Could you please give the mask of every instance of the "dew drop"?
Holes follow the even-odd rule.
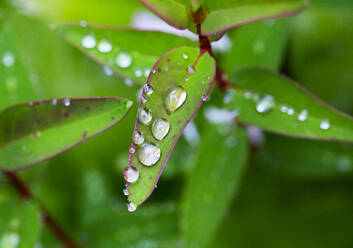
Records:
[[[153,136],[158,140],[162,140],[168,133],[170,128],[170,126],[169,122],[163,119],[156,119],[153,123],[151,128]]]
[[[188,55],[185,53],[183,53],[182,56],[183,59],[188,59]]]
[[[144,71],[144,76],[147,77],[149,76],[151,69],[149,68],[145,68]]]
[[[205,102],[209,99],[209,97],[205,95],[204,94],[201,98],[202,101]]]
[[[133,102],[129,100],[129,101],[126,102],[126,108],[130,108],[133,104]]]
[[[123,194],[126,196],[128,196],[128,192],[127,188],[124,188],[123,190]]]
[[[135,131],[133,135],[133,142],[134,144],[139,145],[143,144],[144,140],[144,136],[141,132],[137,131]]]
[[[132,59],[130,55],[124,52],[123,52],[119,53],[119,54],[116,59],[116,63],[119,67],[123,68],[127,68],[131,65],[132,61]]]
[[[83,27],[87,27],[87,21],[83,20],[80,21],[80,26]]]
[[[303,109],[298,116],[298,120],[302,122],[303,122],[307,119],[308,115],[308,111],[305,109]]]
[[[131,203],[129,203],[128,205],[127,203],[128,210],[129,212],[133,212],[136,211],[137,207],[135,204]]]
[[[166,97],[164,102],[165,104],[165,106],[168,112],[171,113],[178,109],[185,101],[187,96],[186,92],[182,87],[178,86],[174,87],[172,87],[169,91],[168,95]]]
[[[2,62],[5,67],[9,67],[13,66],[15,62],[15,58],[13,54],[11,52],[6,52],[3,56],[2,58]]]
[[[133,86],[134,85],[133,80],[129,78],[125,78],[124,81],[125,85],[129,87]]]
[[[98,51],[102,52],[103,53],[107,53],[111,52],[112,48],[112,44],[106,40],[104,39],[100,41],[98,45]]]
[[[89,34],[85,36],[84,36],[81,41],[81,43],[84,48],[86,48],[90,49],[95,47],[96,45],[96,40],[94,36],[95,35]]]
[[[223,100],[224,104],[228,104],[232,102],[234,99],[234,93],[233,91],[229,91],[224,95]]]
[[[330,124],[329,120],[327,119],[323,119],[320,124],[320,128],[323,130],[325,130],[329,129],[331,125]]]
[[[143,74],[142,70],[138,69],[136,69],[134,73],[136,77],[141,77]]]
[[[138,158],[141,163],[146,166],[151,166],[155,164],[159,160],[161,153],[160,149],[157,145],[150,143],[146,143],[142,145],[138,151]]]
[[[143,95],[141,99],[142,103],[146,103],[147,102],[147,98],[144,96]]]
[[[280,111],[284,113],[287,113],[288,111],[288,106],[284,105],[281,105],[280,107]]]
[[[244,98],[249,99],[252,97],[252,93],[248,91],[245,91],[244,94]]]
[[[12,248],[17,248],[20,240],[20,236],[16,233],[5,233],[0,241],[1,241],[0,245],[2,246],[0,247]]]
[[[56,105],[57,103],[57,99],[52,99],[51,103],[52,105]]]
[[[287,112],[287,114],[291,116],[292,114],[293,116],[295,112],[293,108],[292,107],[288,107]]]
[[[188,73],[189,74],[193,74],[195,71],[192,65],[188,65],[187,69]]]
[[[135,149],[132,145],[129,149],[129,153],[134,154],[135,153]]]
[[[152,73],[155,74],[156,72],[155,68],[154,70],[153,68]]]
[[[146,124],[148,124],[152,119],[152,115],[150,111],[150,110],[143,108],[142,107],[139,111],[138,115],[138,119],[141,123]]]
[[[65,107],[66,105],[66,107],[70,106],[70,99],[68,98],[63,99],[62,101]]]
[[[256,108],[257,112],[262,113],[266,113],[273,109],[274,105],[273,97],[270,95],[265,95],[260,101],[257,105]]]
[[[139,176],[139,172],[137,168],[133,167],[130,166],[125,169],[123,174],[125,179],[128,183],[134,183],[138,180]]]
[[[112,76],[114,72],[113,71],[109,66],[105,65],[103,68],[104,73],[108,76]]]
[[[153,87],[149,84],[145,84],[143,88],[144,93],[147,95],[151,95],[153,92]]]

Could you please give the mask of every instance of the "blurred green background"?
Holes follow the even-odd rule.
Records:
[[[232,247],[287,247],[353,248],[353,145],[312,141],[283,137],[261,132],[263,142],[252,148],[245,175],[230,207],[224,214],[223,220],[208,247]],[[165,247],[183,247],[180,223],[183,186],[194,166],[192,162],[196,145],[182,138],[177,146],[154,194],[136,213],[132,214],[126,210],[126,200],[122,193],[124,182],[122,171],[126,166],[136,109],[136,105],[128,117],[116,127],[49,161],[18,173],[31,187],[32,191],[71,237],[85,247],[131,247],[142,248]],[[125,84],[124,79],[116,75],[107,76],[102,67],[65,42],[48,27],[53,23],[82,21],[119,26],[131,26],[136,15],[149,11],[137,1],[111,0],[3,0],[0,4],[0,17],[3,32],[11,32],[13,39],[10,44],[17,49],[16,59],[21,61],[29,76],[19,86],[26,91],[13,93],[12,102],[61,97],[122,96],[135,101],[139,86]],[[222,67],[230,74],[246,65],[264,65],[281,71],[299,82],[322,99],[345,112],[353,114],[353,2],[349,0],[312,0],[309,8],[299,15],[287,20],[276,21],[276,30],[263,28],[264,24],[254,24],[228,32],[226,48],[219,49],[216,53]],[[36,222],[38,218],[32,206],[23,206],[16,193],[4,177],[0,174],[0,248],[11,248],[11,234],[20,233],[19,238],[34,229],[38,230],[34,247],[63,247],[46,227]],[[202,138],[207,130],[203,114],[198,114],[195,122]],[[256,46],[248,44],[256,41]]]

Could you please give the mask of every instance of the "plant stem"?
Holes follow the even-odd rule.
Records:
[[[15,172],[6,171],[2,171],[8,180],[13,186],[17,191],[23,200],[32,201],[36,202],[39,206],[41,215],[42,215],[42,219],[44,223],[51,231],[62,243],[66,248],[81,248],[75,241],[73,241],[60,225],[54,220],[40,201],[34,197],[31,191],[29,186],[17,176]]]

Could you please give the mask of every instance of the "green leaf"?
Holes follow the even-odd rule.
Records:
[[[143,203],[150,195],[154,189],[172,151],[184,128],[193,117],[199,109],[203,102],[207,98],[214,81],[215,71],[215,61],[208,53],[200,54],[199,49],[186,47],[172,49],[162,56],[156,64],[153,69],[155,73],[152,73],[145,86],[145,90],[139,105],[140,113],[135,125],[134,135],[138,132],[142,133],[144,137],[144,143],[140,147],[136,144],[143,142],[136,142],[131,146],[130,150],[137,150],[129,155],[129,168],[134,167],[139,171],[139,177],[137,182],[127,184],[129,194],[128,199],[133,205],[137,206]],[[155,138],[164,133],[165,129],[161,129],[157,132],[157,136],[152,134],[151,129],[157,119],[162,119],[169,124],[169,131],[163,139],[159,140]],[[159,148],[160,156],[157,162],[151,157]],[[174,107],[181,106],[173,112],[167,111],[167,107]],[[139,161],[146,160],[153,166],[146,166]],[[149,115],[143,117],[143,112],[147,113],[151,113],[152,118],[149,122]],[[154,148],[149,153],[148,148]],[[152,87],[153,91],[151,94],[151,90],[148,86]],[[182,96],[186,93],[186,99]],[[149,123],[146,125],[142,122]]]
[[[305,8],[307,4],[306,0],[279,0],[271,1],[267,0],[253,1],[234,1],[230,0],[222,1],[207,0],[205,5],[210,12],[202,24],[202,33],[206,35],[214,34],[218,32],[223,32],[229,29],[248,24],[253,22],[275,18],[289,17],[300,12]]]
[[[0,109],[13,104],[33,99],[34,93],[32,84],[30,82],[30,78],[28,73],[25,67],[22,62],[18,52],[15,44],[14,33],[11,26],[6,23],[0,27],[0,81]]]
[[[239,112],[237,119],[241,122],[258,126],[266,130],[287,135],[307,138],[328,140],[353,141],[353,121],[352,117],[338,111],[324,103],[294,82],[287,78],[265,69],[252,68],[241,71],[232,78],[237,88],[228,94],[234,94],[233,100],[225,107],[233,109],[237,109]]]
[[[353,175],[353,145],[333,142],[326,142],[311,140],[295,139],[281,136],[269,135],[258,159],[263,161],[274,168],[272,169],[279,171],[284,174],[293,177],[321,179],[333,178],[343,176],[349,174]]]
[[[0,113],[0,168],[8,170],[15,170],[36,164],[59,154],[117,124],[120,120],[124,118],[133,103],[125,99],[117,98],[113,98],[61,99],[57,99],[33,102],[13,106],[6,109]]]
[[[220,60],[221,66],[229,75],[233,75],[237,71],[249,66],[265,66],[274,70],[278,70],[281,64],[284,52],[288,39],[288,26],[286,20],[272,20],[268,21],[255,23],[237,28],[238,29],[230,30],[227,34],[232,42],[232,46],[230,50],[221,54]]]
[[[205,247],[212,238],[228,208],[233,197],[238,188],[243,175],[248,154],[248,145],[246,132],[240,127],[232,128],[229,134],[224,135],[219,132],[219,128],[224,129],[223,125],[207,125],[203,136],[201,142],[198,158],[196,161],[196,166],[189,176],[184,199],[182,221],[185,239],[189,247]]]
[[[189,25],[190,21],[187,10],[184,4],[174,0],[138,0],[144,5],[170,25],[175,27],[179,29],[186,29]]]
[[[60,26],[55,29],[62,35],[62,37],[71,44],[87,55],[96,60],[100,63],[108,66],[123,77],[129,77],[141,85],[145,82],[155,61],[166,51],[174,47],[186,45],[193,46],[197,46],[197,43],[191,41],[185,38],[159,32],[149,31],[142,31],[130,29],[126,29],[97,27],[83,27],[75,25]],[[84,46],[85,40],[87,45]]]

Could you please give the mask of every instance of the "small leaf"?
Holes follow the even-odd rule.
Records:
[[[93,26],[83,27],[76,25],[57,26],[56,30],[61,34],[64,39],[84,53],[100,63],[104,65],[108,66],[122,76],[130,78],[142,85],[146,80],[155,61],[166,51],[175,47],[184,45],[197,46],[197,43],[193,42],[188,39],[165,33],[150,31],[142,31],[130,29],[113,28]]]
[[[236,89],[228,94],[235,94],[230,103],[225,105],[228,108],[239,110],[238,120],[245,123],[258,126],[266,130],[288,135],[293,136],[308,138],[328,140],[353,141],[353,121],[352,117],[340,112],[329,106],[310,94],[309,92],[287,78],[265,69],[253,68],[240,71],[232,79],[236,85]]]
[[[196,161],[196,166],[189,176],[184,198],[182,223],[184,231],[184,235],[189,247],[205,247],[212,238],[228,208],[232,199],[239,186],[244,171],[248,153],[248,145],[246,133],[242,128],[238,127],[234,129],[234,126],[228,135],[224,135],[219,132],[220,128],[224,130],[224,126],[220,125],[207,125],[200,147],[198,159]]]
[[[30,77],[23,64],[20,57],[15,45],[15,41],[13,32],[11,27],[8,23],[4,23],[0,28],[0,81],[0,109],[10,105],[18,103],[18,102],[33,99],[34,95],[33,87],[30,82]]]
[[[125,117],[131,106],[132,102],[125,99],[117,98],[102,98],[72,99],[66,98],[32,102],[13,106],[6,109],[0,113],[0,168],[7,170],[15,170],[30,166],[53,157],[112,127]]]
[[[209,35],[219,32],[223,32],[232,28],[248,24],[253,22],[275,18],[289,17],[302,11],[307,6],[306,0],[279,0],[273,1],[263,0],[258,3],[253,3],[253,1],[236,1],[225,1],[223,5],[223,1],[207,1],[206,6],[210,12],[202,24],[202,34]]]
[[[173,0],[139,0],[139,1],[167,23],[179,29],[185,29],[189,26],[190,20],[185,5],[177,1]]]
[[[232,42],[232,46],[230,50],[220,55],[222,56],[220,60],[221,66],[229,75],[233,75],[237,71],[246,67],[253,66],[266,66],[266,67],[274,70],[278,70],[281,64],[288,38],[288,26],[286,20],[271,20],[263,22],[259,22],[244,26],[231,30],[227,34]]]
[[[144,93],[141,98],[139,108],[138,120],[136,122],[133,137],[133,143],[130,149],[129,166],[124,177],[132,176],[132,179],[138,177],[137,181],[126,178],[129,183],[127,184],[129,196],[129,200],[135,207],[143,203],[150,195],[156,186],[158,180],[176,143],[185,127],[193,117],[207,98],[214,81],[215,71],[215,61],[208,53],[200,54],[199,49],[186,47],[172,49],[160,58],[153,68],[154,72],[150,76],[144,88]]]

